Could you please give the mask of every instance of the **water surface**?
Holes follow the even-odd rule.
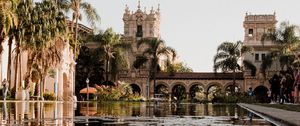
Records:
[[[162,125],[167,126],[172,125],[265,125],[267,126],[272,124],[254,115],[234,104],[204,104],[182,103],[167,103],[169,102],[161,103],[139,102],[79,102],[75,103],[71,102],[0,102],[1,110],[0,116],[2,120],[0,124],[19,125],[62,125],[66,126],[71,125],[79,126],[88,125],[124,126],[142,125]]]

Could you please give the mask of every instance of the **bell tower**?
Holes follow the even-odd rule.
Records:
[[[249,46],[253,48],[253,52],[250,54],[245,54],[244,59],[251,61],[256,67],[259,72],[260,68],[262,61],[270,51],[271,49],[275,47],[275,44],[270,41],[266,41],[262,43],[261,39],[264,33],[270,32],[272,30],[276,28],[276,22],[277,24],[276,15],[274,11],[274,14],[255,15],[246,13],[243,24],[244,30],[244,42],[243,42],[245,46]]]
[[[147,12],[146,7],[145,7],[143,12],[141,9],[140,0],[138,3],[137,9],[138,8],[135,12],[129,10],[129,7],[126,5],[125,11],[123,15],[124,29],[124,35],[125,37],[142,38],[159,38],[160,36],[160,10],[159,6],[155,11],[152,6],[150,12]]]

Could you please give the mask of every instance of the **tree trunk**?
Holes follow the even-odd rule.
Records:
[[[13,37],[10,37],[8,43],[8,48],[9,46],[8,51],[8,59],[7,74],[7,80],[9,84],[9,89],[13,88],[11,87],[13,86],[14,88],[14,85],[11,84],[11,57],[12,43]]]
[[[108,68],[109,62],[109,58],[107,58],[106,63],[106,74],[105,83],[108,84],[108,72],[109,66]]]
[[[236,80],[236,72],[237,71],[233,70],[233,86],[231,90],[232,94],[235,94]]]
[[[17,89],[16,90],[17,86],[17,81],[18,69],[19,59],[18,61],[19,57],[19,48],[18,50],[19,46],[17,44],[16,50],[16,54],[15,61],[16,59],[15,67],[15,71],[14,84],[13,90],[16,91]]]
[[[20,52],[19,57],[19,66],[20,66],[19,70],[20,68],[19,72],[20,76],[19,77],[19,83],[21,87],[22,85],[22,55]],[[22,88],[24,88],[23,86]],[[19,51],[20,51],[20,50],[19,49]]]

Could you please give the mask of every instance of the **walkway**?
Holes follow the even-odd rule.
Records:
[[[284,125],[291,126],[295,125],[296,126],[300,126],[300,112],[289,111],[280,109],[267,107],[256,105],[251,104],[239,103],[238,105],[253,112],[258,115],[267,120],[275,124],[276,125],[280,125],[280,126]]]

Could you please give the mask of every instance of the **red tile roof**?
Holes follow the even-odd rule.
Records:
[[[209,72],[205,73],[201,72],[201,73],[192,72],[189,72],[185,73],[175,73],[172,75],[169,73],[158,73],[156,76],[157,79],[197,79],[202,80],[211,79],[228,80],[232,80],[233,78],[233,73],[219,73]],[[240,73],[236,73],[236,79],[238,80],[242,80],[244,79],[243,74],[242,72],[238,72]]]

